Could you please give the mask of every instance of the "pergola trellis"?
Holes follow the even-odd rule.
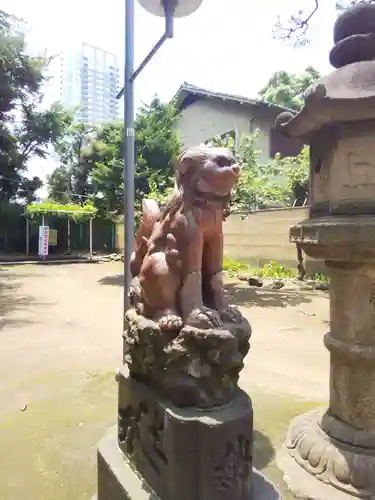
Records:
[[[74,204],[59,204],[51,202],[45,202],[43,203],[35,203],[27,205],[25,212],[26,222],[26,255],[29,255],[30,239],[30,233],[29,220],[37,217],[41,217],[41,225],[45,226],[45,217],[50,216],[67,219],[68,237],[68,253],[71,249],[70,226],[70,221],[81,222],[89,221],[89,248],[90,256],[92,256],[92,220],[96,217],[97,209],[91,204],[80,205]]]

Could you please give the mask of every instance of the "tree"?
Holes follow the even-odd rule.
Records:
[[[90,180],[90,176],[92,168],[91,153],[90,147],[95,137],[96,128],[90,125],[80,123],[71,125],[65,131],[64,135],[55,143],[55,152],[58,154],[61,165],[48,177],[49,195],[50,199],[63,203],[83,203],[94,194]]]
[[[64,165],[60,165],[47,177],[48,187],[48,198],[58,203],[67,204],[73,202],[74,198],[74,194],[72,184],[71,173],[69,168]]]
[[[282,157],[278,154],[273,161],[273,167],[281,176],[287,180],[285,186],[284,197],[294,206],[303,206],[307,200],[309,192],[309,171],[310,153],[309,146],[305,146],[297,156],[293,157]]]
[[[280,39],[293,41],[298,44],[304,44],[309,42],[307,35],[310,23],[312,19],[318,11],[321,4],[322,0],[310,0],[311,7],[307,9],[301,9],[296,13],[290,16],[290,18],[286,21],[282,20],[279,15],[275,28],[275,36]],[[335,0],[335,4],[338,11],[341,11],[349,7],[362,3],[375,3],[375,0]]]
[[[284,71],[275,72],[264,87],[259,92],[260,96],[266,101],[287,107],[293,110],[299,110],[303,103],[302,94],[309,86],[321,76],[318,70],[310,66],[308,66],[302,74],[295,74]]]
[[[236,147],[234,138],[230,134],[215,137],[206,143],[220,147],[229,147],[237,157],[242,169],[241,175],[237,184],[233,190],[230,203],[232,211],[248,211],[278,206],[302,206],[308,195],[309,151],[309,147],[305,146],[297,157],[282,157],[278,154],[269,164],[260,164],[260,150],[256,147],[258,133],[247,136],[243,136]]]
[[[123,213],[123,200],[124,190],[123,167],[124,149],[123,145],[124,129],[122,122],[108,122],[95,129],[81,129],[83,136],[74,132],[71,127],[55,149],[60,158],[61,164],[48,179],[50,197],[59,201],[62,192],[65,201],[73,200],[77,201],[82,194],[93,199],[97,208],[108,213]],[[135,122],[135,193],[136,211],[140,208],[142,198],[147,195],[155,196],[167,191],[173,184],[175,161],[179,152],[180,146],[175,126],[178,115],[172,104],[164,104],[156,96],[149,105],[142,105],[138,111]]]
[[[178,115],[173,104],[164,104],[155,96],[149,105],[143,104],[138,111],[135,122],[135,148],[136,152],[135,167],[135,202],[136,210],[140,210],[141,200],[158,186],[161,192],[165,191],[173,185],[174,173],[174,165],[180,149],[180,144],[175,128]],[[122,144],[123,132],[123,124],[119,124],[108,135],[105,128],[99,133],[98,142],[104,146],[101,153],[102,159],[95,162],[95,166],[92,172],[93,183],[97,192],[102,194],[101,204],[105,204],[106,210],[123,213],[123,148]]]
[[[43,98],[41,88],[46,79],[44,72],[49,62],[47,57],[30,57],[25,50],[25,42],[21,23],[14,17],[0,10],[0,201],[10,201],[18,199],[23,199],[29,202],[35,198],[34,193],[42,184],[39,178],[27,179],[26,174],[28,161],[33,157],[45,158],[48,153],[48,147],[55,142],[71,119],[70,115],[59,105],[55,104],[45,111],[38,110]]]
[[[91,151],[89,154],[92,165],[92,169],[91,173],[92,179],[93,189],[96,195],[96,205],[106,212],[115,213],[123,213],[124,201],[123,202],[124,190],[123,168],[124,164],[124,125],[120,122],[109,122],[99,128],[96,137],[91,146]]]
[[[280,182],[280,178],[284,173],[285,168],[283,164],[272,162],[269,164],[261,164],[259,160],[261,151],[257,147],[258,134],[257,133],[247,136],[243,136],[236,147],[234,138],[229,134],[224,137],[220,136],[215,137],[207,143],[219,147],[227,147],[231,149],[237,158],[242,168],[241,175],[236,185],[232,191],[230,203],[231,207],[231,211],[248,211],[260,209],[272,206],[283,206],[290,197],[284,182]]]

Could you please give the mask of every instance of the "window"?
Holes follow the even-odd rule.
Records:
[[[274,128],[270,130],[269,140],[270,150],[270,157],[273,158],[279,153],[283,157],[295,156],[299,154],[301,150],[304,146],[304,144],[300,139],[290,138],[284,135],[281,130],[277,128]]]
[[[233,129],[218,135],[210,139],[205,141],[204,144],[209,145],[215,146],[220,145],[220,146],[226,146],[230,148],[235,152],[237,148],[237,141],[236,134],[234,129]]]

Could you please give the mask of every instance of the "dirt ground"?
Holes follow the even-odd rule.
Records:
[[[95,491],[95,445],[109,425],[115,424],[117,395],[114,373],[121,360],[121,319],[123,292],[121,270],[119,264],[35,265],[0,268],[0,462],[0,498],[6,500],[89,500]],[[328,327],[329,300],[326,293],[257,289],[231,281],[227,285],[228,293],[249,319],[253,328],[252,346],[241,379],[241,386],[252,396],[256,420],[255,465],[264,471],[283,488],[280,474],[274,466],[275,451],[281,442],[291,418],[313,406],[322,404],[328,398],[328,354],[322,343],[322,338]]]

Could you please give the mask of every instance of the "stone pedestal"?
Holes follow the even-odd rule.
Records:
[[[161,500],[140,475],[136,471],[129,461],[123,456],[118,446],[117,439],[117,427],[115,426],[108,431],[107,435],[100,441],[98,449],[98,494],[91,500]],[[279,494],[272,484],[268,482],[260,472],[253,470],[252,477],[253,491],[249,499],[253,498],[256,500],[282,500]],[[175,498],[178,500],[180,495]]]
[[[124,367],[117,372],[119,394],[118,425],[101,442],[98,449],[98,500],[247,500],[280,500],[277,490],[253,469],[253,412],[250,398],[237,387],[238,374],[243,365],[243,359],[249,348],[250,325],[243,317],[239,323],[226,324],[221,328],[203,330],[185,325],[177,335],[167,335],[152,321],[127,311],[127,329],[124,334]]]
[[[207,410],[198,410],[194,408],[178,408],[166,400],[162,399],[144,385],[120,374],[119,385],[119,418],[118,439],[120,449],[158,496],[164,500],[173,500],[177,498],[181,500],[250,500],[252,488],[252,445],[253,417],[251,401],[243,391],[238,390],[232,403],[215,409]]]
[[[239,390],[230,404],[210,410],[200,410],[192,408],[179,408],[156,396],[152,390],[128,377],[123,371],[119,373],[119,422],[98,445],[98,500],[279,500],[279,493],[260,474],[252,471],[252,448],[253,414],[251,401],[243,391]]]

